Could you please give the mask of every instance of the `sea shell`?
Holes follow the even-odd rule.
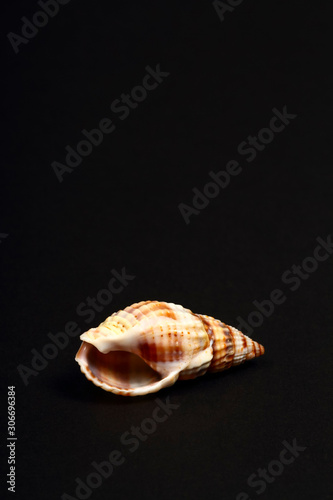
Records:
[[[143,301],[114,313],[96,328],[92,328],[80,336],[82,343],[76,356],[76,360],[85,376],[97,386],[116,394],[133,396],[151,393],[173,384],[178,379],[191,379],[209,372],[221,371],[263,354],[264,347],[253,341],[235,328],[231,327],[212,317],[193,313],[180,305],[156,301]]]

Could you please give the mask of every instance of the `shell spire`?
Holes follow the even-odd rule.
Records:
[[[227,325],[212,317],[193,313],[179,305],[156,301],[145,301],[133,305],[114,313],[96,328],[92,328],[81,335],[82,344],[76,356],[76,360],[85,376],[96,385],[107,391],[117,394],[134,396],[155,392],[174,383],[178,379],[191,379],[209,372],[222,371],[263,354],[264,347],[255,342],[235,328]]]
[[[212,362],[209,368],[210,372],[221,371],[240,364],[246,361],[264,354],[264,347],[251,339],[235,328],[227,325],[211,317],[203,315],[198,315],[201,319],[209,336],[213,339],[213,357]]]

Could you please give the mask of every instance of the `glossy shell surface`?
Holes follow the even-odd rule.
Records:
[[[209,372],[221,371],[263,354],[264,347],[253,341],[235,328],[231,327],[212,317],[193,313],[180,305],[157,301],[143,301],[114,313],[96,328],[92,328],[81,335],[82,344],[76,356],[76,360],[85,376],[97,386],[116,394],[133,396],[151,393],[171,385],[178,379],[191,379]]]

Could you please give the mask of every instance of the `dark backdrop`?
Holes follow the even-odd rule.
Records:
[[[71,1],[56,8],[46,25],[26,32],[25,42],[8,33],[22,36],[23,18],[45,24],[45,16],[33,17],[41,8],[36,1],[15,1],[1,7],[3,106],[0,251],[1,256],[2,352],[2,417],[6,417],[7,386],[16,386],[16,499],[60,499],[64,492],[74,498],[116,499],[120,498],[171,499],[332,499],[329,388],[331,377],[332,293],[329,278],[332,267],[332,176],[331,29],[332,5],[328,3],[240,0],[214,6],[211,1],[153,2],[103,2]],[[86,380],[73,359],[81,341],[76,333],[48,364],[33,371],[33,356],[51,342],[49,337],[72,327],[82,332],[104,320],[110,313],[146,298],[174,302],[238,327],[240,321],[250,322],[250,336],[265,345],[266,355],[222,374],[207,376],[144,397],[124,398],[100,390]],[[75,149],[84,136],[81,131],[95,129],[104,118],[112,119],[113,130],[72,170],[56,175],[55,170],[65,163],[66,145]],[[134,278],[108,303],[89,315],[81,304],[107,287],[112,270],[123,271]],[[110,105],[137,86],[158,65],[163,74],[157,87],[145,94],[139,89],[133,90],[142,101],[129,112],[111,111]],[[89,480],[103,483],[91,491],[75,493],[77,477],[85,483],[97,463],[107,460],[113,449],[123,457],[107,479],[93,476]],[[224,172],[232,159],[239,165],[225,188],[207,187],[212,172],[226,180]],[[167,420],[151,425],[156,399],[173,405]],[[266,317],[254,312],[278,288],[281,304],[266,305]],[[150,434],[126,444],[133,427],[144,427]],[[3,496],[14,497],[6,488],[8,447],[3,460]],[[282,128],[282,122],[270,119],[283,110],[287,115],[283,130],[270,132],[268,126]],[[296,442],[299,451],[284,453],[290,463],[280,464],[282,450]],[[262,137],[253,153],[248,151],[248,136]],[[7,442],[6,418],[2,426],[2,446]],[[327,249],[315,250],[323,240]],[[179,205],[189,214],[186,222]],[[211,199],[199,197],[206,190]]]

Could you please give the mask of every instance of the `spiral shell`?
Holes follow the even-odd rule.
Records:
[[[76,360],[85,376],[97,386],[116,394],[133,396],[151,393],[173,384],[178,379],[191,379],[209,372],[221,371],[263,354],[265,348],[236,329],[206,315],[195,314],[179,305],[156,301],[143,301],[114,313],[96,328],[92,328],[80,336],[82,343],[76,356]]]

